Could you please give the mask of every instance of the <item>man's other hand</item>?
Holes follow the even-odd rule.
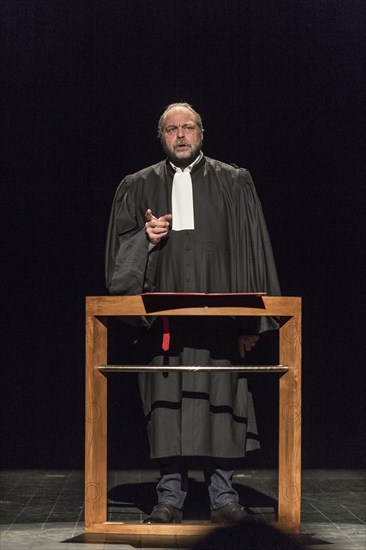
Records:
[[[251,351],[251,350],[259,340],[259,336],[255,335],[240,335],[238,338],[238,348],[239,354],[242,359],[244,359],[247,352]]]

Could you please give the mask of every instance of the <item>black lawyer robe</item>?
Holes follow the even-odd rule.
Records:
[[[280,291],[270,242],[260,203],[249,172],[204,156],[193,168],[191,175],[192,179],[195,230],[170,231],[167,238],[151,250],[145,232],[145,212],[149,207],[157,218],[171,212],[171,196],[174,171],[166,160],[126,177],[117,189],[112,209],[108,231],[106,255],[106,278],[110,294],[132,295],[147,291],[172,292],[264,292],[279,296]],[[258,448],[258,442],[253,403],[245,378],[229,373],[200,373],[140,374],[139,382],[148,428],[151,456],[155,458],[178,455],[235,458],[244,456],[247,450]],[[152,364],[224,365],[237,360],[236,341],[238,333],[254,333],[276,328],[276,323],[270,318],[252,320],[250,326],[241,326],[237,320],[230,318],[213,318],[197,319],[178,317],[171,320],[172,342],[168,353],[161,351],[161,329],[160,319],[147,330],[139,347],[148,350],[148,361]]]

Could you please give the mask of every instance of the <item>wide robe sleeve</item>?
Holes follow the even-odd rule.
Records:
[[[111,295],[133,295],[154,290],[153,285],[155,266],[157,259],[157,246],[149,252],[149,243],[145,231],[145,221],[136,207],[136,189],[132,177],[126,177],[121,183],[117,189],[114,199],[110,216],[107,235],[105,264],[107,287]]]
[[[279,296],[281,292],[271,244],[260,201],[249,171],[245,169],[238,169],[237,192],[239,196],[236,204],[237,210],[237,229],[238,233],[237,246],[237,257],[241,260],[237,261],[237,291],[256,292],[265,292],[270,295]],[[270,317],[257,317],[258,333],[279,328],[277,319]]]

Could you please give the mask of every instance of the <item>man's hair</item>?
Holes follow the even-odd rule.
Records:
[[[160,139],[163,133],[165,119],[168,111],[174,108],[185,108],[191,111],[195,117],[198,127],[203,131],[202,119],[199,113],[189,104],[185,102],[176,102],[178,103],[173,103],[167,106],[165,110],[161,116],[158,123],[158,136]]]

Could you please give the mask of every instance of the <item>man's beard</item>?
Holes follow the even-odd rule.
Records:
[[[184,168],[190,165],[198,156],[201,149],[202,144],[202,140],[201,140],[189,145],[190,149],[188,152],[188,156],[181,157],[176,154],[175,151],[171,151],[166,145],[164,141],[162,141],[162,145],[163,149],[169,160],[169,161],[180,168]]]

